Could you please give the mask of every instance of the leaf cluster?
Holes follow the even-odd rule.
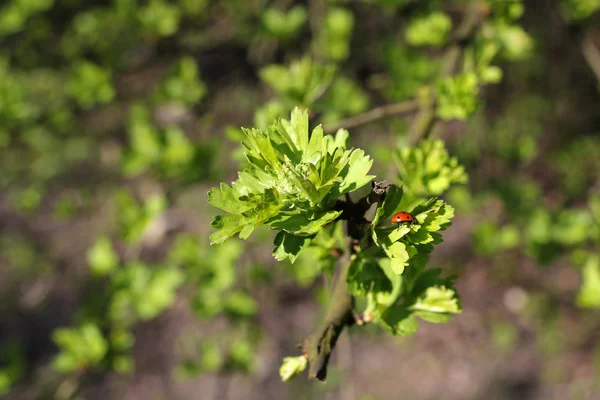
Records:
[[[367,175],[372,163],[362,150],[348,149],[346,144],[348,133],[342,129],[334,136],[324,135],[321,126],[316,127],[308,138],[308,113],[295,108],[289,121],[282,119],[265,130],[245,129],[246,139],[244,143],[248,165],[239,174],[239,179],[230,185],[222,183],[220,189],[214,189],[209,192],[208,200],[210,204],[229,213],[215,217],[211,225],[219,230],[211,235],[210,242],[217,245],[237,233],[245,240],[257,226],[264,225],[280,231],[275,239],[274,256],[279,260],[289,258],[294,261],[301,249],[307,246],[317,233],[326,225],[336,220],[343,213],[333,208],[340,196],[360,188],[372,180],[372,176]]]
[[[308,14],[305,7],[299,5],[291,8],[285,12],[272,7],[269,8],[264,11],[261,16],[261,20],[267,34],[279,39],[286,40],[296,36],[301,28],[306,22],[308,18]]]
[[[394,160],[398,170],[397,181],[405,186],[407,192],[414,196],[419,197],[438,196],[445,192],[453,185],[467,183],[467,176],[464,167],[460,165],[457,158],[449,155],[443,141],[436,139],[423,140],[415,147],[398,149],[394,154]]]
[[[396,186],[392,186],[383,202],[376,212],[372,225],[370,239],[375,244],[365,251],[358,253],[349,266],[347,282],[349,292],[354,296],[365,299],[367,303],[364,313],[375,322],[396,335],[404,335],[416,332],[418,324],[415,318],[419,317],[430,322],[445,322],[454,314],[461,312],[458,296],[453,286],[453,278],[440,278],[441,269],[426,269],[427,260],[435,245],[443,241],[439,231],[444,230],[450,225],[450,221],[454,214],[453,208],[441,200],[434,198],[420,202],[411,212],[418,223],[411,225],[386,226],[384,222],[392,216],[402,202],[403,190]]]
[[[340,7],[329,7],[324,16],[322,28],[319,32],[319,35],[313,43],[316,54],[321,55],[322,58],[336,62],[341,62],[347,59],[350,53],[350,41],[354,25],[354,14],[348,9]]]

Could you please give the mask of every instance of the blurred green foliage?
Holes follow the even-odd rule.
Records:
[[[0,395],[6,394],[15,383],[24,375],[26,367],[26,361],[23,349],[18,342],[6,342],[0,349],[0,375]]]
[[[293,62],[287,67],[279,65],[271,65],[263,68],[260,72],[261,78],[275,90],[279,96],[290,105],[298,105],[308,107],[314,103],[318,98],[322,96],[331,82],[336,68],[330,64],[324,64],[314,61],[307,57],[305,57],[297,61]]]
[[[294,6],[286,12],[283,12],[275,8],[269,8],[262,13],[261,18],[267,33],[275,37],[282,39],[288,39],[296,35],[301,27],[307,22],[307,12],[305,7],[301,6]]]
[[[401,336],[416,332],[419,318],[433,323],[446,322],[462,308],[453,278],[425,266],[455,210],[469,223],[475,259],[493,268],[510,260],[502,276],[516,281],[518,266],[530,261],[547,269],[572,266],[580,280],[565,302],[584,309],[600,307],[600,205],[598,183],[600,143],[594,135],[596,126],[578,121],[551,126],[577,107],[571,88],[553,102],[545,89],[533,95],[525,90],[543,79],[551,87],[580,74],[575,68],[550,76],[539,75],[546,38],[520,24],[527,2],[486,0],[478,3],[478,25],[472,38],[460,43],[464,54],[451,74],[440,74],[447,68],[445,54],[466,11],[465,3],[414,0],[322,1],[319,6],[270,1],[128,0],[83,3],[47,0],[9,0],[0,5],[0,264],[8,300],[1,310],[18,317],[32,306],[37,316],[52,311],[52,299],[24,300],[28,282],[56,282],[75,291],[66,317],[52,314],[45,336],[54,343],[55,357],[32,357],[28,336],[0,336],[0,396],[37,380],[46,366],[85,385],[85,373],[131,373],[136,367],[132,351],[140,324],[177,310],[181,298],[200,324],[223,324],[223,329],[198,335],[185,330],[175,345],[181,347],[175,375],[190,379],[204,372],[254,372],[261,339],[259,289],[277,290],[282,277],[263,254],[272,250],[293,282],[313,294],[321,276],[333,278],[337,255],[345,249],[345,233],[336,219],[341,211],[331,209],[340,195],[354,192],[370,181],[371,158],[350,146],[367,141],[378,168],[394,184],[386,201],[377,208],[366,238],[373,246],[350,263],[348,284],[360,311],[389,332]],[[392,119],[387,128],[391,141],[358,129],[326,136],[318,124],[333,125],[388,101],[409,99],[435,104],[435,114],[457,132],[405,148],[408,124]],[[532,319],[543,352],[558,352],[567,341],[561,334],[551,288],[529,296],[522,315]],[[561,0],[557,10],[572,34],[593,24],[600,5],[597,0]],[[211,203],[229,212],[212,220],[220,230],[212,242],[222,242],[236,233],[250,242],[231,239],[209,248],[207,221],[215,216],[193,192],[229,178],[236,169],[242,170],[236,182],[211,192]],[[500,350],[513,347],[518,333],[512,323],[493,324],[493,342]],[[306,369],[305,357],[286,357],[279,373],[284,381]],[[389,218],[400,209],[412,212],[418,224],[390,226]],[[230,141],[247,144],[234,149],[223,138],[223,126]],[[501,95],[484,87],[499,83]],[[47,383],[54,392],[66,381]],[[280,231],[274,238],[261,224]],[[172,216],[190,206],[184,219]],[[470,120],[456,130],[456,120]]]
[[[348,58],[350,50],[350,40],[354,25],[354,16],[352,12],[344,8],[332,7],[327,10],[324,17],[323,26],[313,45],[315,48],[315,53],[328,60],[339,62],[346,60]]]
[[[403,148],[398,150],[394,155],[394,160],[398,170],[398,181],[406,186],[406,192],[415,197],[437,196],[447,191],[452,185],[466,183],[468,178],[466,174],[463,166],[459,164],[458,159],[450,156],[444,144],[441,140],[434,140],[428,139],[420,142],[418,147],[412,148]]]
[[[406,29],[406,38],[408,43],[415,46],[423,46],[427,45],[440,46],[445,43],[452,28],[452,21],[447,15],[442,12],[435,12],[424,17],[414,18]]]
[[[96,105],[108,103],[112,101],[115,95],[115,91],[112,85],[112,75],[110,71],[86,61],[74,64],[74,69],[70,75],[70,79],[68,83],[68,91],[75,100],[77,104],[84,108],[90,108]]]
[[[106,354],[108,349],[108,344],[97,325],[90,323],[86,323],[79,327],[75,328],[61,328],[56,330],[53,335],[54,340],[61,350],[53,362],[55,368],[60,372],[71,372],[96,366],[102,361]]]

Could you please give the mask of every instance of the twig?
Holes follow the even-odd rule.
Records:
[[[434,101],[430,99],[423,100],[413,99],[405,101],[376,107],[366,112],[335,123],[325,124],[323,128],[326,133],[331,133],[341,129],[349,129],[376,121],[387,117],[411,114],[419,111],[409,130],[408,136],[410,144],[414,144],[422,138],[426,138],[433,130],[436,121]],[[473,35],[479,24],[480,14],[476,2],[473,2],[464,20],[455,32],[450,40],[451,45],[445,52],[441,76],[446,77],[454,75],[464,52],[465,45]]]
[[[448,77],[454,75],[464,54],[464,49],[469,40],[472,38],[479,25],[480,18],[479,9],[476,1],[473,1],[463,21],[456,31],[451,39],[451,45],[446,51],[443,58],[442,77]],[[423,106],[413,121],[408,132],[408,145],[414,145],[421,140],[429,137],[436,127],[438,120],[435,109],[435,101],[426,99]]]
[[[356,203],[346,202],[344,206],[344,212],[348,235],[343,256],[339,258],[339,273],[333,289],[332,296],[324,321],[318,329],[307,337],[302,343],[302,349],[309,362],[308,375],[310,379],[325,381],[327,374],[327,368],[330,356],[336,344],[338,338],[345,326],[350,326],[355,323],[354,312],[354,299],[347,291],[347,274],[354,248],[354,243],[360,239],[363,233],[362,223],[364,219],[364,215],[373,203],[379,202],[383,199],[388,186],[383,182],[373,182],[371,192]]]
[[[350,325],[353,323],[352,312],[354,300],[347,290],[347,272],[350,259],[350,245],[345,251],[345,256],[340,259],[340,272],[334,287],[331,301],[323,324],[303,341],[302,347],[304,352],[308,358],[309,366],[308,375],[310,379],[316,379],[321,381],[325,381],[327,374],[327,367],[330,356],[340,334],[346,325]]]
[[[302,349],[309,362],[308,374],[310,379],[325,381],[329,359],[339,337],[345,326],[352,326],[355,322],[353,313],[354,305],[354,298],[347,292],[347,277],[348,269],[354,249],[354,244],[360,240],[365,228],[362,225],[365,220],[365,214],[372,204],[380,201],[384,198],[387,187],[381,182],[374,182],[370,194],[353,204],[348,198],[346,202],[338,201],[335,208],[343,211],[339,219],[346,221],[348,237],[344,254],[339,260],[339,274],[334,286],[332,297],[326,316],[322,325],[302,342]],[[429,135],[434,128],[437,121],[435,113],[435,102],[430,93],[426,92],[419,101],[414,100],[409,103],[410,107],[403,103],[382,107],[325,128],[325,130],[333,130],[339,125],[344,127],[357,126],[392,114],[380,110],[390,110],[386,107],[398,107],[403,111],[408,108],[419,111],[412,124],[409,133],[409,138],[415,142]],[[479,15],[474,4],[453,37],[451,46],[447,51],[444,57],[443,77],[452,75],[459,64],[464,52],[464,47],[478,26]]]
[[[590,68],[600,82],[600,50],[595,45],[591,37],[591,33],[587,33],[582,43],[582,51],[585,58]]]
[[[362,125],[367,124],[380,119],[391,116],[408,114],[417,111],[419,108],[420,104],[418,100],[413,99],[408,101],[380,106],[372,109],[362,114],[357,115],[332,124],[325,124],[323,128],[326,133],[334,132],[340,129],[350,129]]]
[[[450,40],[451,46],[446,50],[442,72],[442,77],[447,77],[455,74],[458,66],[464,54],[464,49],[470,40],[471,40],[479,26],[481,14],[476,1],[472,1],[469,9],[464,19],[461,24],[456,30]]]

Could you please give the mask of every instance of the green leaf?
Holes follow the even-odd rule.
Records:
[[[235,234],[243,230],[250,222],[248,218],[240,215],[216,215],[213,219],[210,225],[219,230],[210,235],[210,244],[220,244]]]
[[[53,361],[54,368],[61,372],[65,373],[72,372],[80,368],[91,366],[95,366],[103,360],[108,350],[108,344],[97,325],[92,323],[85,323],[79,327],[69,328],[59,328],[54,331],[53,336],[53,340],[57,344],[61,351]]]
[[[269,125],[283,117],[288,113],[288,110],[282,102],[275,100],[273,100],[266,103],[255,111],[254,116],[254,125],[259,129],[266,130],[269,126]]]
[[[212,189],[208,195],[208,203],[232,214],[215,216],[211,225],[219,230],[211,235],[211,244],[221,243],[238,232],[243,239],[248,237],[255,227],[264,224],[273,229],[283,230],[292,235],[288,239],[290,243],[282,242],[284,236],[280,236],[274,254],[278,259],[295,258],[298,250],[291,253],[285,250],[286,246],[292,249],[305,239],[292,239],[293,236],[313,236],[341,215],[341,211],[331,210],[339,196],[364,186],[374,177],[367,175],[373,161],[360,150],[346,150],[348,133],[340,130],[335,137],[323,135],[322,127],[315,127],[309,140],[308,112],[295,108],[289,121],[281,119],[264,130],[244,129],[247,167],[239,173],[239,179],[230,185],[222,184],[219,189]]]
[[[289,258],[292,263],[296,260],[300,252],[309,245],[314,236],[298,236],[281,230],[275,237],[275,248],[272,255],[279,261]]]
[[[323,58],[334,61],[343,61],[349,56],[350,48],[350,39],[354,23],[354,15],[350,10],[339,7],[328,7],[327,11],[323,19],[323,23],[319,31],[319,35],[313,43],[314,51]]]
[[[302,111],[296,107],[292,112],[290,122],[284,119],[280,119],[277,125],[277,131],[278,135],[273,135],[272,138],[276,140],[281,137],[281,143],[288,146],[290,154],[290,158],[294,160],[300,161],[303,157],[295,158],[296,153],[302,154],[307,149],[308,143],[308,115],[306,110]]]
[[[219,189],[212,188],[208,193],[208,202],[213,206],[227,212],[241,214],[251,209],[256,206],[256,203],[249,201],[244,201],[240,199],[241,195],[235,186],[228,185],[222,182]],[[246,200],[250,200],[248,197]]]
[[[204,340],[201,344],[202,350],[201,369],[205,371],[209,371],[214,372],[218,371],[224,364],[223,354],[219,348],[219,344],[213,340]]]
[[[162,149],[158,131],[151,120],[150,113],[144,106],[137,104],[132,106],[129,113],[128,132],[133,153],[135,155],[143,158],[146,163],[152,162],[160,157]]]
[[[456,294],[456,291],[442,286],[433,286],[427,288],[425,291],[410,308],[413,312],[414,310],[418,316],[427,321],[436,323],[443,322],[447,322],[450,317],[450,314],[457,314],[461,312],[459,301]]]
[[[406,30],[406,36],[407,42],[415,46],[423,46],[427,45],[440,46],[446,42],[452,27],[452,22],[450,18],[442,12],[435,12],[424,17],[417,18],[413,18]]]
[[[321,102],[323,110],[323,114],[321,120],[324,123],[334,123],[349,115],[355,115],[366,111],[369,107],[370,102],[369,97],[360,84],[349,78],[339,75],[334,79],[332,84],[325,94]]]
[[[341,195],[348,192],[356,190],[371,182],[375,176],[370,175],[366,175],[369,171],[373,163],[369,156],[366,156],[363,150],[353,150],[350,154],[348,163],[349,167],[344,179],[337,192]]]
[[[404,267],[408,265],[408,260],[410,257],[409,253],[405,244],[401,242],[395,242],[389,246],[385,246],[384,250],[388,256],[391,260],[391,268],[394,273],[398,275],[402,274],[404,270]]]
[[[514,25],[498,25],[496,28],[496,36],[502,45],[502,55],[510,60],[521,60],[527,58],[532,52],[534,46],[532,38],[520,26]]]
[[[188,164],[194,158],[194,147],[183,131],[176,127],[167,127],[164,133],[166,142],[162,154],[162,160],[166,165],[168,167],[179,166]]]
[[[305,158],[309,158],[316,154],[320,157],[325,147],[324,142],[324,136],[322,127],[319,125],[312,131],[305,155]],[[316,164],[316,162],[313,163]]]
[[[236,339],[231,346],[229,355],[230,359],[230,366],[233,370],[240,371],[250,371],[253,363],[255,359],[255,352],[253,347],[250,341],[246,339]]]
[[[201,80],[196,62],[191,56],[184,56],[176,62],[174,66],[153,93],[154,103],[161,104],[167,103],[185,106],[191,106],[199,102],[206,93],[206,86]]]
[[[109,309],[110,318],[117,323],[122,324],[133,323],[137,319],[148,320],[156,317],[174,302],[177,289],[184,281],[184,275],[179,269],[166,267],[158,268],[151,268],[142,262],[135,262],[120,270],[113,283],[114,294]]]
[[[261,18],[263,24],[268,33],[278,38],[285,39],[295,36],[301,27],[306,22],[308,15],[305,7],[301,6],[295,6],[286,12],[279,11],[275,8],[271,7],[267,9],[262,13]]]
[[[112,365],[113,369],[119,374],[128,374],[134,371],[135,366],[135,362],[132,356],[119,355],[113,358]]]
[[[228,296],[224,300],[224,308],[230,313],[234,315],[248,317],[256,314],[258,307],[256,301],[251,297],[245,293],[239,291],[235,291],[228,294]]]
[[[320,97],[330,84],[332,80],[335,70],[335,66],[331,64],[322,64],[307,57],[301,59],[293,62],[287,67],[279,65],[272,65],[265,67],[260,70],[260,74],[261,78],[290,103],[296,105],[309,106]]]
[[[372,227],[374,228],[378,226],[381,221],[385,221],[389,220],[397,209],[402,199],[403,193],[403,188],[395,185],[391,185],[386,193],[384,201],[380,204],[376,211],[375,217],[372,222]]]
[[[402,275],[399,275],[394,272],[391,267],[391,259],[387,258],[383,258],[379,260],[379,265],[381,269],[386,275],[392,286],[392,290],[388,292],[384,290],[376,292],[375,300],[384,311],[386,309],[397,301],[403,290],[403,283],[404,279]]]
[[[600,2],[597,0],[565,0],[560,2],[561,10],[568,20],[582,20],[587,18],[600,8]]]
[[[390,306],[383,314],[377,322],[393,334],[397,336],[404,336],[412,334],[416,332],[418,328],[418,323],[414,315],[408,310],[400,306]]]
[[[94,245],[88,250],[87,255],[88,264],[93,274],[100,276],[104,276],[109,274],[115,270],[118,266],[119,261],[119,257],[113,249],[109,238],[105,236],[101,236],[96,241]]]
[[[566,246],[574,246],[583,242],[589,239],[589,235],[593,225],[592,217],[588,210],[563,210],[558,216],[558,220],[552,231],[552,237],[554,241]]]
[[[329,211],[317,215],[310,219],[308,213],[287,213],[283,212],[268,221],[272,228],[282,230],[302,236],[311,236],[316,234],[326,225],[332,222],[343,213],[341,211]]]
[[[422,228],[430,232],[433,232],[446,229],[451,224],[451,220],[454,215],[454,208],[440,200],[435,200],[435,202],[429,206],[431,207],[424,210],[418,206],[414,209],[415,218],[420,219]]]
[[[352,260],[348,268],[347,282],[348,292],[353,295],[365,297],[370,292],[392,292],[392,284],[380,266],[375,258],[359,257]]]
[[[287,381],[293,377],[297,375],[306,369],[308,361],[306,357],[302,356],[296,357],[286,357],[283,359],[283,363],[279,370],[280,376],[283,382]]]
[[[454,119],[465,120],[476,110],[478,103],[478,94],[479,92],[477,75],[472,72],[462,73],[462,74],[442,79],[438,82],[436,87],[438,102],[436,109],[437,115],[444,120],[449,120]]]
[[[600,258],[598,255],[590,254],[583,268],[582,283],[577,296],[577,306],[584,308],[600,308]]]
[[[146,320],[154,318],[164,311],[174,302],[177,288],[184,282],[184,276],[180,270],[171,268],[163,268],[154,271],[153,275],[145,288],[136,294],[135,304],[134,306],[136,311],[142,320]]]
[[[62,373],[67,373],[75,371],[80,367],[78,361],[73,354],[67,353],[59,353],[53,360],[52,365],[55,370]]]
[[[181,15],[181,11],[176,5],[168,3],[163,0],[151,0],[148,4],[140,8],[138,12],[140,22],[143,26],[151,35],[165,36],[170,36],[176,33],[179,27]]]
[[[443,141],[428,139],[421,141],[417,147],[413,148],[403,148],[394,154],[394,159],[398,168],[399,172],[398,180],[404,184],[405,191],[424,197],[435,195],[441,195],[453,185],[466,183],[468,179],[463,166],[459,164],[456,157],[451,157],[446,149]]]

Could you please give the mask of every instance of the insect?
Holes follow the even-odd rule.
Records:
[[[393,215],[392,219],[391,217],[391,222],[395,223],[399,223],[398,224],[399,227],[401,223],[407,222],[411,224],[416,224],[417,220],[409,213],[405,211],[400,211]]]

